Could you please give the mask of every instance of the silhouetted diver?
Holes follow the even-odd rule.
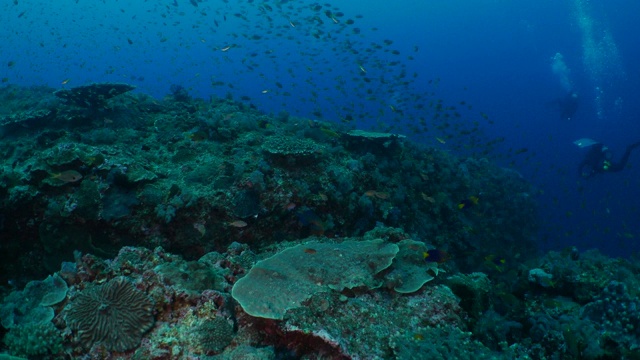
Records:
[[[557,100],[553,103],[558,105],[560,112],[560,118],[563,120],[571,120],[575,114],[578,108],[579,102],[579,98],[576,92],[570,92],[564,97]]]
[[[598,174],[623,171],[629,159],[631,153],[636,147],[640,146],[640,142],[636,142],[636,143],[629,145],[626,149],[619,162],[612,162],[612,153],[603,143],[596,143],[591,145],[585,157],[579,166],[579,173],[584,178],[590,178]]]

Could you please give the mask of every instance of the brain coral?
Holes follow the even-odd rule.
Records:
[[[98,342],[102,342],[107,349],[114,351],[125,351],[138,346],[144,333],[152,327],[154,322],[152,301],[142,292],[136,289],[133,284],[124,277],[117,277],[102,285],[84,290],[67,308],[66,320],[71,329],[76,332],[78,340],[87,348]]]

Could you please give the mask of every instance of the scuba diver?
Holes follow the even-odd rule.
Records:
[[[560,114],[560,118],[563,120],[571,120],[577,111],[579,102],[579,98],[576,92],[569,92],[565,97],[555,100],[554,103],[558,107]]]
[[[590,147],[585,157],[579,166],[579,173],[584,178],[591,178],[598,174],[622,171],[625,167],[632,152],[636,147],[640,146],[640,142],[629,145],[626,149],[619,162],[612,162],[612,152],[604,144],[588,139],[581,139],[574,142],[577,145],[582,148],[587,146]]]

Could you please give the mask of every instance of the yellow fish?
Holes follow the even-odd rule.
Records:
[[[479,201],[479,198],[476,196],[471,196],[467,199],[465,199],[458,203],[458,208],[461,209],[473,207],[473,206],[478,205]]]
[[[484,261],[485,265],[499,272],[503,272],[506,264],[506,260],[503,258],[498,258],[496,255],[493,254],[485,256]]]

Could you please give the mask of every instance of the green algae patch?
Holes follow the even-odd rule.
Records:
[[[340,243],[328,243],[310,242],[289,248],[271,257],[256,263],[246,276],[236,282],[232,290],[233,298],[238,301],[246,313],[252,316],[273,319],[283,319],[287,310],[300,307],[303,302],[315,294],[332,290],[341,291],[346,288],[364,287],[375,288],[381,285],[380,281],[375,279],[375,275],[390,266],[399,249],[397,245],[388,243],[381,239],[366,241],[347,241]]]

